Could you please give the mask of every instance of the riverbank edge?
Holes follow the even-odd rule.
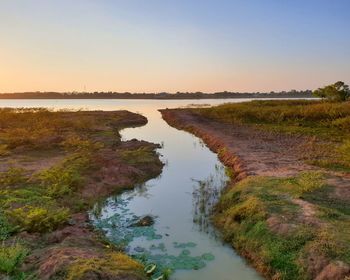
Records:
[[[133,147],[151,149],[152,162],[144,165],[141,169],[143,174],[130,178],[130,182],[123,185],[108,186],[104,189],[98,188],[94,195],[88,194],[83,202],[90,206],[72,214],[68,223],[52,232],[42,234],[36,233],[20,232],[5,242],[9,244],[20,242],[29,247],[30,251],[20,269],[28,278],[35,277],[39,279],[72,279],[74,278],[67,278],[67,268],[72,266],[71,272],[76,276],[81,276],[90,269],[99,268],[106,266],[106,273],[118,273],[114,277],[110,274],[111,279],[123,279],[138,280],[149,279],[143,271],[143,265],[134,260],[125,253],[122,248],[115,247],[104,235],[91,225],[88,213],[92,210],[91,206],[113,195],[117,195],[134,188],[143,183],[160,175],[164,166],[156,150],[160,148],[160,145],[140,140],[133,139],[128,141],[120,141],[117,148],[121,151],[127,151]],[[148,121],[145,116],[129,112],[129,119],[121,119],[117,128],[118,134],[122,129],[140,127],[146,125]],[[91,273],[85,279],[97,279],[98,274]],[[82,188],[77,192],[84,197],[83,193],[86,189]],[[7,276],[0,273],[0,279],[6,279]],[[119,174],[119,176],[128,176],[127,171],[126,174]],[[122,267],[118,267],[121,263]]]
[[[171,126],[179,130],[183,130],[188,132],[196,136],[202,140],[207,146],[211,151],[217,154],[219,159],[232,173],[230,174],[231,180],[230,184],[232,184],[242,180],[248,176],[247,172],[244,170],[243,165],[239,157],[234,154],[228,150],[224,142],[214,135],[213,135],[202,129],[190,124],[185,123],[180,120],[179,115],[174,114],[173,112],[180,112],[176,109],[165,109],[163,110],[158,110],[162,113],[162,118]]]
[[[296,262],[293,261],[294,269],[300,273],[297,278],[296,274],[290,273],[283,275],[283,270],[277,269],[270,265],[270,261],[265,261],[268,254],[258,254],[253,250],[254,246],[246,246],[238,243],[239,237],[235,242],[232,236],[240,236],[241,240],[252,241],[257,247],[265,248],[262,239],[257,239],[251,236],[251,232],[236,232],[241,229],[234,229],[228,232],[225,224],[230,223],[226,218],[225,213],[229,213],[232,209],[228,201],[233,198],[230,194],[238,195],[244,189],[249,188],[248,192],[252,190],[252,185],[256,184],[270,188],[264,182],[264,177],[260,176],[247,176],[245,170],[247,162],[244,161],[244,156],[237,157],[237,155],[228,151],[229,147],[232,149],[232,145],[226,147],[225,143],[220,139],[224,134],[219,131],[212,130],[213,125],[220,125],[220,123],[212,122],[208,123],[209,120],[197,114],[190,109],[169,109],[165,110],[160,110],[164,119],[167,123],[175,128],[189,132],[202,139],[209,149],[217,154],[220,161],[232,171],[233,175],[217,206],[213,216],[213,221],[215,225],[224,235],[226,241],[226,234],[228,234],[227,239],[237,252],[242,256],[263,276],[268,279],[346,279],[350,276],[350,267],[342,255],[331,255],[335,252],[342,252],[342,248],[341,240],[346,240],[344,235],[344,238],[328,239],[341,242],[332,244],[328,252],[322,244],[322,239],[317,236],[313,243],[308,243],[306,249]],[[306,199],[302,196],[295,196],[302,199],[292,199],[292,205],[296,202],[303,204],[302,211],[303,215],[297,217],[301,219],[301,225],[310,226],[317,232],[327,231],[325,228],[331,231],[333,227],[328,227],[330,222],[322,217],[322,210],[314,201],[310,202],[311,195]],[[273,217],[266,220],[266,229],[279,235],[271,235],[271,244],[276,244],[280,242],[288,244],[288,230],[283,229],[289,222],[283,222],[284,216],[276,213]],[[329,178],[318,186],[336,188],[340,188],[345,186],[334,180],[333,174],[327,174],[323,170],[324,178]],[[246,196],[247,200],[240,200],[241,204],[234,209],[237,211],[250,211],[241,207],[242,203],[247,205],[255,201],[247,201],[252,197]],[[266,180],[294,180],[298,177],[290,177],[271,177]],[[327,194],[318,193],[313,194],[315,199],[327,199]],[[308,238],[308,233],[307,229],[305,232],[301,231],[301,235],[295,238],[301,237],[301,243]],[[279,250],[281,259],[284,257],[283,245]],[[254,128],[246,127],[247,131],[255,132]],[[241,164],[232,165],[230,159]],[[318,182],[315,175],[313,183]],[[247,213],[242,213],[238,215],[244,216]],[[255,220],[261,222],[264,218]],[[218,126],[223,130],[225,127]],[[254,150],[249,152],[254,154]],[[259,174],[259,170],[254,171]],[[293,271],[289,267],[289,272]],[[252,182],[249,186],[248,182]],[[279,229],[275,225],[279,225]]]
[[[212,152],[216,153],[219,159],[229,171],[230,181],[227,183],[226,190],[233,187],[234,185],[248,177],[247,173],[244,169],[241,159],[233,153],[229,151],[224,142],[214,135],[194,125],[186,123],[186,120],[181,119],[181,111],[185,111],[187,109],[163,109],[159,110],[164,120],[171,126],[179,130],[182,130],[190,133],[201,139],[204,143]],[[237,253],[241,256],[261,275],[267,279],[273,279],[273,276],[269,267],[264,266],[254,258],[254,254],[248,252],[248,251],[235,248],[233,244],[231,244]],[[214,226],[218,228],[218,230],[224,233],[219,224],[215,223],[216,216],[214,212],[213,220],[214,218]]]

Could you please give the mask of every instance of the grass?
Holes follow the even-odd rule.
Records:
[[[302,100],[285,100],[283,101],[257,101],[233,104],[226,104],[216,107],[191,109],[194,113],[219,122],[238,125],[245,125],[273,133],[301,136],[298,150],[306,162],[324,168],[323,172],[301,172],[297,176],[284,178],[266,177],[248,177],[225,191],[216,207],[214,220],[218,227],[222,229],[225,239],[244,255],[250,259],[257,269],[270,278],[277,279],[314,279],[317,275],[309,271],[317,271],[310,260],[316,263],[325,259],[330,263],[342,262],[350,265],[350,210],[348,198],[337,195],[336,186],[327,185],[326,180],[330,170],[350,172],[350,102],[333,102]]]
[[[149,147],[139,147],[141,148],[134,149],[130,149],[121,151],[120,154],[122,159],[129,164],[137,166],[137,165],[141,165],[148,164],[154,162],[154,152],[153,148]]]
[[[59,111],[55,112],[45,109],[0,109],[0,242],[4,242],[0,248],[0,278],[9,276],[9,279],[28,279],[33,277],[20,271],[21,264],[29,252],[17,239],[16,235],[24,231],[39,238],[43,237],[56,230],[65,227],[73,214],[83,212],[101,197],[95,197],[84,196],[84,188],[89,184],[93,186],[93,182],[101,183],[103,178],[95,175],[112,161],[122,165],[135,167],[143,171],[134,179],[143,180],[143,176],[148,176],[147,169],[156,169],[153,165],[161,164],[153,147],[138,144],[136,149],[121,147],[119,129],[146,123],[146,118],[125,111],[115,112],[79,112]],[[142,275],[142,266],[121,253],[111,253],[107,256],[98,245],[100,242],[96,233],[96,245],[85,249],[101,253],[101,258],[81,259],[70,266],[68,277],[72,279],[77,279],[90,271],[98,273],[102,273],[102,277],[128,271],[128,275]],[[32,251],[47,246],[45,238],[37,244],[26,243]],[[118,189],[125,186],[112,186]],[[80,246],[73,242],[72,246]],[[67,245],[57,244],[58,247]]]
[[[331,193],[332,187],[323,182],[323,175],[318,172],[303,172],[299,176],[286,178],[262,177],[248,177],[224,193],[216,207],[215,222],[223,231],[225,239],[239,251],[250,259],[258,269],[270,277],[276,277],[276,279],[308,279],[306,272],[308,264],[306,258],[317,251],[318,256],[324,256],[332,261],[340,260],[349,263],[350,249],[350,237],[349,208],[348,203],[339,204],[339,200],[329,197],[325,200],[325,192]],[[303,197],[306,201],[313,202],[317,216],[313,217],[315,224],[306,219],[303,215],[303,210],[300,205],[294,203],[294,199],[298,199]],[[316,223],[323,223],[321,230],[317,227]]]
[[[28,251],[24,246],[17,242],[9,245],[4,244],[0,245],[0,272],[4,273],[8,275],[14,276],[14,278],[20,278],[18,277],[21,273],[18,270],[18,266],[23,262],[28,253]]]
[[[14,109],[8,108],[0,108],[0,155],[4,155],[10,153],[15,149],[19,147],[22,149],[41,149],[57,147],[64,145],[73,147],[78,145],[79,147],[86,146],[91,146],[91,143],[83,141],[89,140],[92,136],[107,130],[113,130],[117,132],[119,129],[124,127],[128,124],[123,123],[124,118],[130,117],[127,112],[87,112],[81,111],[77,112],[61,111],[53,111],[43,108],[31,108],[27,109],[23,108]],[[129,124],[132,125],[132,119]]]
[[[117,112],[112,112],[106,115],[102,112],[92,113],[86,112],[50,111],[46,109],[6,109],[0,109],[0,156],[7,161],[8,169],[0,174],[0,208],[1,214],[0,225],[1,239],[8,237],[13,228],[18,231],[25,230],[31,232],[50,232],[64,224],[69,218],[72,211],[81,204],[77,195],[78,190],[83,186],[87,172],[94,168],[93,157],[100,149],[104,148],[104,144],[95,137],[96,133],[102,131],[118,131],[117,121],[121,118]],[[58,154],[66,155],[62,161],[51,167],[34,173],[17,166],[18,162],[12,159],[18,154],[24,153],[28,159],[34,163],[38,158]]]
[[[64,279],[71,280],[75,280],[84,279],[88,273],[96,275],[103,278],[110,278],[121,274],[126,271],[131,272],[141,277],[143,268],[141,264],[133,260],[129,257],[121,253],[111,253],[104,258],[99,258],[79,259],[74,262],[68,269],[67,277]]]
[[[274,101],[255,101],[243,103],[238,103],[226,104],[209,108],[202,108],[192,109],[194,112],[211,119],[231,124],[243,124],[250,125],[265,130],[281,133],[292,134],[296,134],[309,137],[309,142],[303,143],[305,151],[304,155],[306,162],[329,169],[350,172],[350,141],[348,140],[350,136],[350,102],[341,102],[343,103],[319,101],[298,100]]]
[[[0,212],[0,241],[3,241],[7,239],[11,236],[12,232],[15,231],[15,228],[11,225],[7,219],[7,217],[3,214],[5,213]]]

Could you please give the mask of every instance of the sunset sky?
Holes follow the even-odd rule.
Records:
[[[312,89],[339,80],[350,83],[350,0],[155,0],[22,0],[0,0],[0,92],[39,91],[114,91],[124,92],[195,91],[213,92],[218,91],[262,91],[298,89]]]

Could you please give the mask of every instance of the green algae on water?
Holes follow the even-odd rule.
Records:
[[[168,249],[164,243],[159,241],[163,239],[163,235],[157,233],[154,225],[146,226],[132,226],[141,218],[128,210],[128,204],[131,200],[130,198],[124,199],[118,197],[113,199],[113,202],[116,206],[113,215],[106,218],[100,217],[92,217],[93,222],[96,227],[105,233],[109,240],[116,245],[120,247],[124,247],[130,255],[148,267],[155,265],[155,269],[153,270],[151,279],[164,279],[163,276],[177,270],[197,270],[205,267],[207,262],[214,260],[216,258],[210,253],[206,253],[199,256],[192,256],[191,251],[198,245],[193,242],[173,242],[172,247],[181,250],[178,255],[168,254]],[[154,241],[155,243],[146,247],[138,245],[133,247],[131,242],[138,240]]]

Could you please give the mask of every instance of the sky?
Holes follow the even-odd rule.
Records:
[[[114,0],[0,0],[0,92],[43,91],[87,91],[154,92],[201,91],[205,92],[228,91],[253,92],[312,89],[341,80],[350,84],[350,0]]]

